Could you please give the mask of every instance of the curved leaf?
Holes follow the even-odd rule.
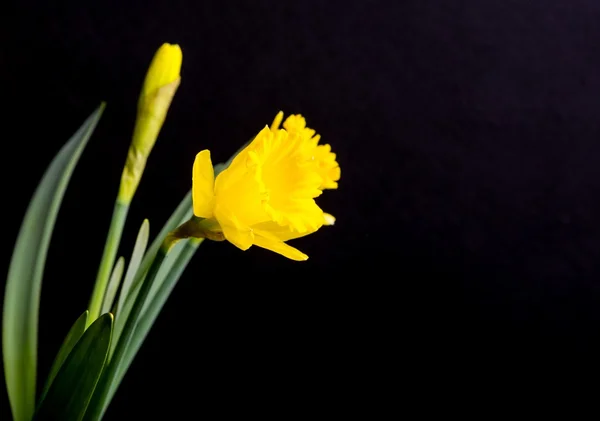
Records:
[[[31,200],[20,229],[10,265],[5,293],[2,331],[3,335],[3,354],[6,383],[14,421],[30,421],[35,407],[36,374],[37,366],[37,336],[39,305],[42,277],[49,243],[60,205],[70,178],[80,156],[98,122],[105,105],[101,104],[57,154],[46,171]]]
[[[80,421],[84,415],[105,363],[110,344],[113,320],[113,314],[107,313],[98,318],[85,332],[65,361],[56,376],[45,397],[41,402],[34,417],[34,421]]]
[[[138,270],[148,243],[149,233],[149,222],[146,218],[142,224],[138,233],[130,261],[121,289],[115,312],[116,317],[110,354],[111,355],[119,338],[129,313],[131,309],[131,305],[125,306],[125,300],[130,293],[130,289],[134,278]]]
[[[119,297],[118,304],[118,308],[121,308],[130,290],[131,284],[143,258],[148,244],[149,236],[149,223],[148,219],[144,219],[137,236],[130,261]]]
[[[159,314],[181,276],[203,239],[189,240],[181,241],[181,248],[175,257],[163,263],[148,297],[135,329],[133,336],[128,346],[126,354],[120,368],[120,374],[118,377],[118,381],[122,380],[122,375],[126,372],[140,348]]]
[[[111,311],[116,294],[124,272],[125,259],[121,256],[117,261],[114,267],[111,275],[109,281],[105,294],[101,310],[101,314],[103,314]]]

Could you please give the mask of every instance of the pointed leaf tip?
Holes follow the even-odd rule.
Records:
[[[2,343],[6,385],[14,420],[31,420],[35,407],[35,399],[37,368],[37,346],[39,306],[42,278],[49,244],[60,206],[69,181],[80,156],[99,120],[103,109],[101,104],[87,119],[56,155],[45,172],[30,202],[22,222],[13,253],[6,282],[2,326]]]

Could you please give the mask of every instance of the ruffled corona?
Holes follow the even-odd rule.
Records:
[[[294,260],[305,260],[309,257],[284,242],[316,232],[323,225],[332,225],[335,219],[321,210],[314,199],[322,193],[325,184],[321,164],[313,153],[316,143],[312,149],[307,145],[307,141],[314,142],[314,131],[309,138],[306,131],[278,129],[274,123],[273,130],[267,126],[259,132],[250,145],[238,154],[229,166],[215,178],[209,150],[205,150],[197,154],[194,164],[192,193],[194,216],[204,219],[201,224],[208,230],[221,232],[227,240],[244,251],[253,245],[265,248]]]
[[[331,152],[331,148],[329,144],[319,145],[320,135],[316,134],[315,130],[307,127],[305,118],[301,115],[290,115],[283,123],[283,127],[290,135],[297,134],[302,140],[305,155],[314,160],[317,164],[317,170],[322,179],[320,189],[337,189],[338,185],[337,181],[340,179],[341,173],[339,165],[336,160],[336,154]],[[281,130],[279,127],[283,119],[284,114],[280,111],[276,116],[270,129],[275,133]]]

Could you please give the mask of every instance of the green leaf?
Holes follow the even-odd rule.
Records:
[[[120,283],[123,275],[125,263],[124,257],[120,257],[117,261],[113,269],[107,288],[103,302],[101,310],[101,314],[105,313],[110,312]]]
[[[121,371],[125,373],[139,350],[164,305],[184,271],[203,239],[196,240],[186,240],[179,243],[181,248],[175,256],[171,256],[171,251],[167,256],[157,276],[146,302],[142,313],[137,324],[132,338],[128,346],[126,355],[121,366]]]
[[[111,355],[119,338],[129,313],[131,309],[131,305],[125,307],[125,301],[130,292],[131,285],[139,267],[147,247],[149,236],[149,222],[146,218],[142,224],[138,233],[126,275],[122,285],[117,306],[115,312],[116,316],[110,355]]]
[[[165,258],[156,276],[155,280],[149,293],[142,311],[142,315],[145,312],[157,293],[160,289],[165,279],[170,273],[173,268],[177,263],[181,254],[190,240],[185,239],[178,242],[173,246]]]
[[[49,244],[60,205],[72,173],[81,154],[98,122],[105,105],[101,104],[57,154],[46,171],[29,204],[14,248],[6,285],[3,316],[3,357],[6,383],[14,421],[29,421],[34,411],[35,403],[37,360],[37,337],[39,306],[42,278]]]
[[[80,421],[83,417],[106,361],[110,344],[113,320],[113,315],[109,312],[99,317],[85,332],[65,361],[56,376],[45,397],[41,402],[34,417],[34,421]]]
[[[149,223],[148,219],[145,219],[142,224],[138,233],[134,246],[131,258],[119,298],[119,308],[122,306],[129,292],[133,279],[139,268],[148,244],[149,238]]]
[[[89,312],[87,309],[75,322],[69,331],[60,348],[54,361],[47,378],[40,400],[43,400],[48,390],[64,361],[83,334],[84,332]]]

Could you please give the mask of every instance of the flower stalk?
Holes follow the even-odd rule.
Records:
[[[92,322],[100,316],[101,308],[111,272],[115,261],[123,230],[129,209],[129,205],[116,200],[107,237],[96,281],[89,306],[90,315],[86,323],[86,328],[90,326]]]
[[[148,158],[163,125],[170,105],[180,83],[180,72],[182,61],[182,53],[179,46],[165,43],[159,48],[154,57],[148,71],[143,85],[138,103],[138,111],[132,139],[123,171],[120,185],[99,269],[89,305],[90,314],[87,323],[87,327],[100,316],[101,309],[108,283],[115,261],[130,204],[140,182]]]

